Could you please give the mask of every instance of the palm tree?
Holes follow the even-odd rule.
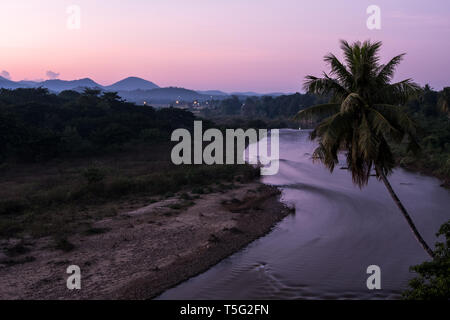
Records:
[[[440,96],[438,100],[438,105],[440,109],[440,111],[448,115],[449,119],[450,117],[450,87],[445,87],[440,94]]]
[[[313,155],[313,159],[321,162],[332,172],[338,161],[338,155],[339,151],[345,151],[347,165],[352,174],[353,182],[361,188],[367,184],[373,168],[377,178],[383,182],[408,224],[417,239],[429,255],[433,258],[433,252],[419,233],[407,211],[394,191],[387,178],[396,164],[389,145],[390,141],[398,143],[404,141],[408,143],[408,150],[417,151],[419,147],[415,139],[415,124],[402,110],[400,106],[420,90],[419,86],[409,79],[391,84],[396,66],[401,62],[404,54],[393,57],[387,64],[380,64],[379,50],[382,42],[357,42],[350,44],[342,39],[340,43],[344,54],[344,64],[336,56],[330,53],[324,57],[324,61],[328,64],[331,70],[329,74],[323,72],[323,77],[307,76],[303,86],[307,92],[331,97],[330,103],[311,107],[300,111],[295,117],[298,121],[313,116],[324,118],[311,133],[310,138],[317,139],[319,144]]]

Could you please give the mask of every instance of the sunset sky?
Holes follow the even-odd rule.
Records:
[[[6,71],[13,80],[49,79],[50,70],[65,80],[89,77],[103,85],[108,85],[127,76],[139,76],[162,86],[178,86],[200,90],[215,89],[227,91],[292,92],[301,90],[302,79],[308,74],[319,75],[325,68],[322,58],[328,51],[339,53],[338,45],[339,38],[350,41],[370,39],[384,41],[383,60],[403,52],[408,53],[398,72],[398,80],[411,77],[420,84],[428,83],[437,90],[450,85],[450,0],[425,1],[421,0],[357,0],[318,0],[312,1],[290,0],[39,0],[2,0],[0,4],[0,71]],[[370,30],[366,27],[367,7],[374,4],[381,8],[381,30]],[[78,5],[81,10],[81,29],[71,30],[66,25],[69,15],[65,10],[71,5]]]

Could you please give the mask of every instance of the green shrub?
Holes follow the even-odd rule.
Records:
[[[67,238],[59,238],[55,240],[55,248],[59,250],[61,250],[65,252],[69,252],[75,249],[75,245],[70,242]]]
[[[191,200],[193,199],[188,193],[184,192],[180,195],[181,200],[182,199],[187,200]]]
[[[433,260],[411,267],[411,270],[419,275],[410,281],[409,284],[410,289],[404,292],[404,298],[410,300],[450,300],[450,220],[441,226],[439,231],[436,235],[445,237],[445,242],[441,243],[440,242],[436,243]]]
[[[155,142],[160,141],[163,137],[164,139],[164,134],[157,128],[150,128],[146,129],[143,129],[140,133],[140,137],[143,141],[148,142]]]
[[[104,180],[105,176],[105,173],[99,168],[95,167],[91,167],[89,168],[88,168],[83,171],[83,175],[86,180],[88,184],[93,184],[98,183]]]
[[[0,215],[6,215],[22,213],[29,205],[27,201],[22,199],[9,199],[5,200],[0,200]]]
[[[131,193],[135,191],[135,184],[131,178],[120,177],[113,180],[107,187],[107,192],[108,196],[118,196],[127,194]]]
[[[105,233],[111,230],[110,228],[102,228],[96,227],[92,227],[88,229],[84,232],[84,234],[89,235],[96,235]]]
[[[205,192],[203,188],[201,187],[196,187],[192,189],[192,193],[197,194],[204,194]]]

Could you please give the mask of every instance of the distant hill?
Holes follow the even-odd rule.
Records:
[[[18,84],[25,87],[31,87],[29,88],[38,87],[40,83],[41,82],[36,81],[26,80],[22,80],[15,83],[17,83]]]
[[[59,92],[65,90],[70,90],[79,87],[89,88],[102,87],[101,85],[92,80],[88,78],[87,78],[82,79],[69,81],[56,79],[52,80],[47,80],[39,83],[36,85],[49,89],[50,91],[54,91]]]
[[[81,93],[86,88],[98,89],[102,91],[116,91],[122,98],[132,102],[141,103],[144,101],[151,103],[171,103],[177,100],[186,101],[194,101],[192,100],[206,101],[212,99],[220,100],[228,98],[231,95],[237,95],[240,99],[244,99],[249,96],[280,96],[284,93],[278,93],[262,94],[254,92],[234,92],[230,94],[219,90],[214,90],[196,91],[183,88],[173,87],[161,88],[153,82],[137,77],[128,77],[108,86],[102,86],[89,78],[85,78],[76,80],[65,80],[55,79],[43,81],[42,82],[25,80],[19,81],[12,81],[0,76],[0,88],[12,89],[23,88],[43,87],[48,89],[49,91],[58,93],[65,90],[73,90]]]
[[[277,97],[275,96],[289,95],[293,93],[279,93],[281,92],[268,93],[262,94],[264,93],[248,92],[233,92],[229,94],[231,95],[242,96],[259,96],[257,97],[264,96],[270,96]]]
[[[22,87],[23,86],[19,84],[13,81],[12,81],[0,76],[0,88],[13,89],[14,89]]]
[[[152,82],[136,77],[131,77],[124,79],[109,86],[102,86],[89,78],[85,78],[76,80],[67,80],[53,79],[40,82],[36,81],[30,81],[24,80],[15,82],[2,77],[0,77],[0,88],[12,89],[21,88],[43,87],[55,92],[60,92],[66,90],[74,90],[79,91],[85,88],[96,88],[107,91],[130,91],[139,89],[144,90],[159,88],[160,87]]]
[[[211,99],[209,95],[205,95],[189,89],[174,87],[168,87],[166,88],[160,88],[149,90],[120,91],[118,93],[121,97],[129,101],[141,103],[143,101],[147,101],[150,103],[168,103],[173,102],[177,100],[184,101],[191,101],[195,100],[204,101]]]
[[[144,90],[149,90],[159,88],[159,86],[152,82],[136,77],[128,77],[113,84],[109,86],[104,87],[105,90],[112,91],[121,91]]]
[[[88,86],[80,86],[73,88],[69,89],[69,90],[79,92],[77,93],[82,93],[84,92],[86,88],[92,89],[96,89],[101,91],[105,91],[103,87],[97,86],[92,86],[94,87]]]
[[[271,93],[267,93],[247,92],[234,92],[228,93],[218,90],[207,90],[205,91],[196,91],[199,93],[215,97],[219,96],[222,97],[226,96],[235,95],[240,97],[255,96],[259,97],[262,96],[277,96],[286,95],[289,93],[281,93],[277,92]]]
[[[205,91],[197,91],[198,93],[206,95],[215,96],[228,96],[229,94],[225,92],[217,90],[207,90]]]

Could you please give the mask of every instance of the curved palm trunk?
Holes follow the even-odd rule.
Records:
[[[381,179],[385,185],[394,201],[402,213],[414,235],[419,242],[431,258],[435,257],[434,256],[434,253],[427,244],[418,231],[412,220],[412,219],[396,194],[393,189],[390,183],[385,175],[382,171],[377,169],[377,172]]]

